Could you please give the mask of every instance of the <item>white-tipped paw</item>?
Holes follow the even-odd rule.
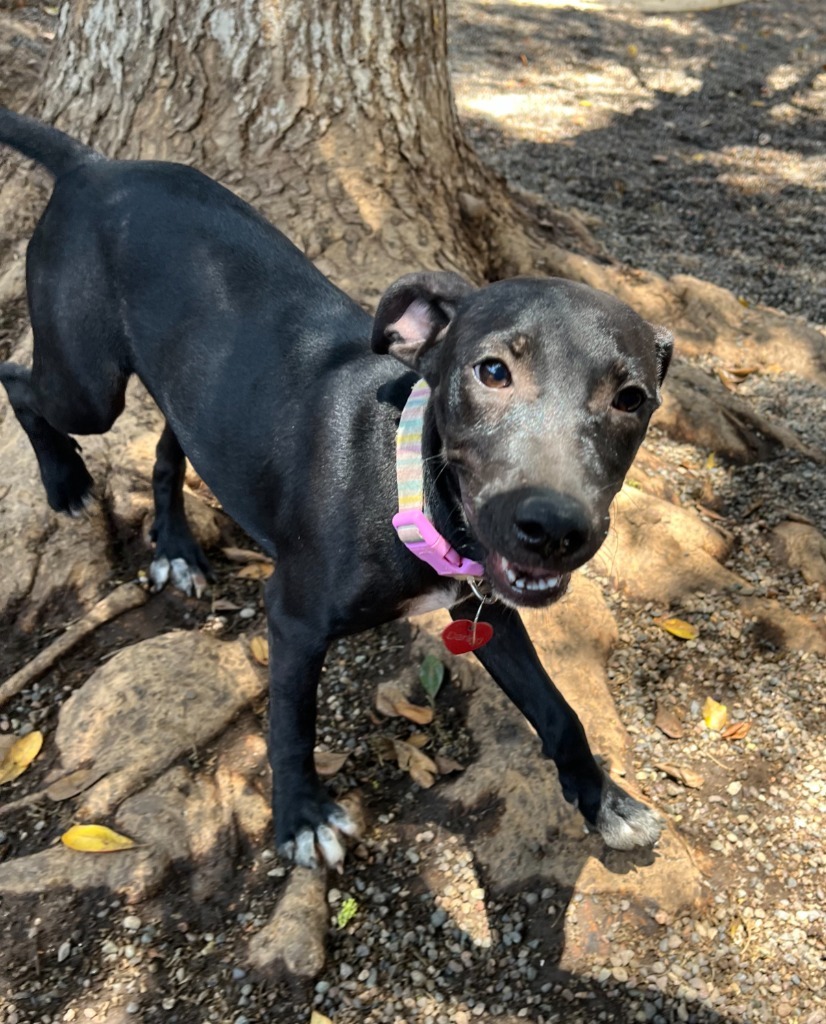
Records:
[[[82,497],[69,503],[68,512],[72,518],[80,518],[91,513],[96,503],[94,496],[89,490]]]
[[[197,569],[192,567],[182,558],[174,558],[170,560],[162,556],[152,561],[149,570],[149,577],[152,582],[152,592],[158,592],[169,582],[179,590],[189,596],[201,597],[207,586],[207,581],[204,575]]]
[[[351,837],[358,834],[358,826],[341,806],[337,806],[328,816],[326,821],[313,828],[308,827],[300,830],[294,840],[289,840],[280,847],[281,855],[298,865],[315,869],[323,864],[339,872],[343,871],[345,849],[340,837],[344,836]]]
[[[620,850],[629,850],[639,847],[650,847],[656,844],[664,828],[664,821],[658,814],[614,785],[610,785],[605,791],[595,826],[609,847]]]

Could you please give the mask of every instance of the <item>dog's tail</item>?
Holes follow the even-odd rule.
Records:
[[[44,166],[56,179],[75,167],[90,160],[103,158],[96,151],[62,132],[37,120],[0,107],[0,144],[8,145]]]

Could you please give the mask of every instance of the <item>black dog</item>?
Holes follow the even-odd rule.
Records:
[[[545,754],[556,762],[564,794],[613,848],[652,844],[661,832],[660,818],[609,780],[594,759],[579,721],[545,673],[515,608],[548,605],[563,593],[570,573],[593,556],[608,533],[609,506],[642,440],[670,359],[672,338],[606,294],[560,279],[513,279],[476,289],[453,273],[419,273],[403,277],[387,290],[373,319],[325,278],[289,241],[236,196],[194,169],[171,163],[110,161],[58,131],[27,118],[0,110],[0,140],[43,164],[58,180],[28,248],[27,283],[34,342],[33,367],[0,364],[0,379],[35,451],[49,503],[54,510],[74,512],[89,498],[91,480],[71,436],[106,432],[123,409],[126,380],[137,373],[166,417],[153,476],[155,505],[153,581],[199,592],[209,567],[185,520],[181,491],[186,456],[238,524],[278,562],[266,591],[270,646],[270,745],[277,844],[299,863],[340,865],[352,822],[321,786],[313,765],[317,683],[329,642],[426,606],[447,605],[455,619],[475,617],[481,603],[466,581],[495,599],[482,607],[480,621],[493,626],[493,638],[476,652],[482,664],[537,730]],[[421,377],[433,388],[424,412],[420,455],[428,521],[414,508],[397,532],[396,430],[414,384]],[[415,458],[416,440],[401,438],[406,456]]]

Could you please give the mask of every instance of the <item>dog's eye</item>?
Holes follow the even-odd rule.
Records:
[[[631,413],[636,411],[643,405],[648,397],[641,387],[629,386],[620,390],[615,396],[613,402],[613,407],[619,411],[626,413]]]
[[[474,372],[478,380],[485,386],[491,388],[503,388],[508,387],[511,383],[511,375],[506,365],[499,360],[493,359],[489,359],[481,362],[474,367]]]

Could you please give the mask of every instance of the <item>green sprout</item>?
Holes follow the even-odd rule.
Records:
[[[336,920],[339,929],[344,929],[353,918],[358,910],[358,903],[354,898],[348,897],[342,904],[338,912]]]

